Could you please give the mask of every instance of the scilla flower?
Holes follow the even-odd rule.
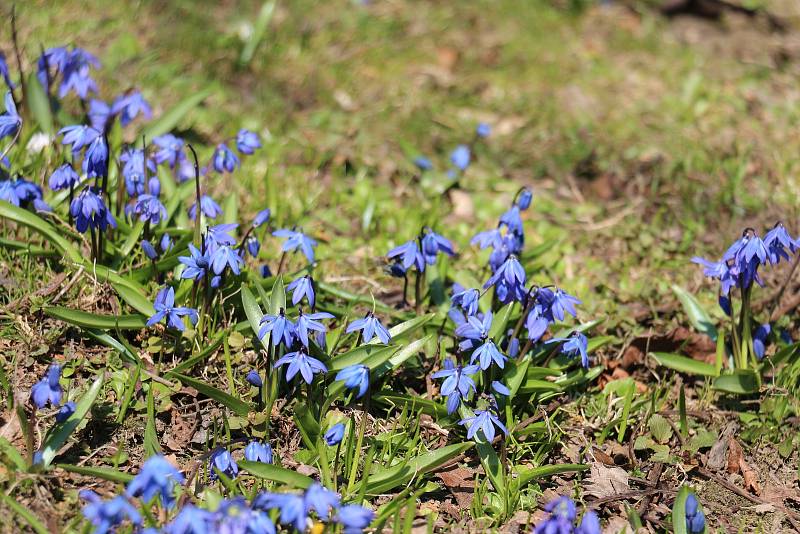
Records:
[[[75,411],[76,407],[76,402],[70,401],[60,407],[59,411],[55,414],[55,419],[57,423],[62,423],[68,419]]]
[[[224,212],[222,209],[209,195],[202,195],[200,198],[200,210],[202,214],[211,219],[215,219]],[[189,217],[191,220],[195,220],[197,213],[197,203],[195,202],[189,207],[188,212]]]
[[[211,455],[209,459],[209,472],[211,480],[213,481],[218,479],[218,473],[221,473],[231,479],[235,478],[238,474],[239,469],[237,464],[227,449],[223,448],[217,448]]]
[[[188,246],[190,252],[190,256],[179,256],[178,261],[186,266],[181,273],[180,279],[189,279],[200,280],[205,277],[211,267],[211,258],[208,252],[202,252],[190,243]]]
[[[312,511],[316,512],[317,516],[322,520],[327,521],[330,515],[330,511],[338,509],[340,502],[340,498],[338,494],[326,488],[319,483],[315,482],[308,487],[303,496],[305,512],[307,515]]]
[[[41,409],[45,407],[48,403],[55,407],[60,403],[62,392],[59,382],[62,367],[57,364],[52,364],[48,369],[45,377],[34,385],[31,390],[31,397],[37,408]]]
[[[391,338],[389,331],[382,325],[377,317],[371,311],[364,318],[354,321],[347,327],[346,332],[351,333],[357,331],[361,331],[362,335],[362,341],[365,343],[369,342],[373,337],[377,337],[383,344],[388,344]]]
[[[476,365],[471,365],[463,367],[455,364],[449,357],[444,363],[444,369],[436,372],[431,377],[435,379],[445,378],[440,389],[440,394],[447,397],[447,406],[448,414],[454,413],[458,408],[462,400],[469,397],[470,392],[475,391],[475,383],[471,376],[477,373],[480,368]]]
[[[421,241],[423,254],[428,265],[432,265],[436,263],[437,256],[440,252],[450,256],[455,256],[455,251],[452,244],[449,240],[438,234],[429,228],[427,228]]]
[[[546,342],[547,344],[556,343],[563,343],[561,346],[560,352],[570,357],[574,357],[580,355],[581,359],[581,363],[584,368],[589,368],[588,349],[588,341],[585,335],[575,331],[570,337],[562,338],[552,338]]]
[[[293,324],[285,315],[285,310],[281,308],[278,315],[274,315],[266,314],[260,321],[260,328],[258,333],[259,339],[263,339],[269,332],[271,335],[272,343],[275,347],[283,341],[286,347],[291,347],[295,334],[295,328]]]
[[[120,117],[120,122],[123,127],[126,126],[135,119],[138,115],[142,115],[146,119],[152,118],[152,112],[150,107],[139,91],[132,91],[128,93],[120,96],[115,99],[111,107],[111,112]]]
[[[271,446],[267,443],[263,443],[253,439],[245,448],[244,454],[247,461],[258,462],[270,464],[273,462],[273,452]]]
[[[82,510],[83,515],[92,524],[94,528],[93,532],[98,533],[114,532],[116,527],[121,524],[126,520],[135,525],[140,525],[142,521],[140,515],[135,507],[123,496],[118,496],[106,501],[101,500],[97,494],[90,490],[81,490],[80,497],[89,502]]]
[[[6,112],[0,116],[0,138],[2,138],[15,135],[22,124],[22,120],[17,111],[12,94],[9,90],[5,95],[5,106]]]
[[[466,145],[460,145],[455,148],[451,154],[450,159],[452,164],[458,169],[463,172],[469,166],[471,157],[470,148]]]
[[[690,493],[687,497],[685,504],[685,515],[688,532],[692,534],[699,534],[704,532],[706,525],[704,513],[699,507],[699,503],[694,493]]]
[[[167,211],[165,207],[161,202],[157,196],[150,194],[140,194],[137,198],[132,212],[139,216],[140,222],[148,222],[154,226],[158,225],[162,220],[166,220],[167,216]]]
[[[150,502],[154,497],[158,496],[164,506],[171,509],[175,502],[175,487],[183,483],[185,477],[170,462],[160,455],[154,455],[147,459],[139,472],[127,485],[126,494],[132,497],[141,497],[145,503]]]
[[[85,233],[90,228],[105,231],[108,226],[116,229],[116,222],[111,212],[106,206],[102,198],[99,194],[99,190],[93,187],[86,187],[77,197],[73,199],[70,205],[70,213],[75,219],[77,230],[81,233]]]
[[[494,439],[496,433],[495,426],[500,429],[503,433],[507,435],[508,431],[497,416],[492,412],[488,410],[476,410],[473,417],[464,418],[459,423],[468,427],[467,435],[468,439],[473,439],[480,429],[487,443],[491,443]]]
[[[236,146],[240,153],[249,155],[254,153],[254,151],[262,146],[258,135],[251,131],[244,129],[240,129],[236,137]]]
[[[186,329],[181,317],[188,316],[193,325],[197,323],[198,319],[198,315],[196,310],[186,307],[175,307],[175,295],[173,287],[163,288],[158,292],[153,305],[156,313],[149,318],[146,324],[149,327],[154,325],[166,319],[167,326],[174,329],[182,332]]]
[[[73,188],[78,183],[80,178],[70,164],[66,163],[56,169],[51,176],[48,183],[50,189],[54,191]]]
[[[336,376],[335,380],[344,382],[345,387],[349,389],[358,389],[357,398],[361,398],[366,393],[369,388],[370,372],[369,368],[362,364],[355,364],[342,369]]]
[[[526,277],[525,271],[515,256],[511,254],[484,285],[484,289],[494,286],[496,295],[501,302],[506,303],[512,300],[520,300],[524,299],[526,293],[525,289]]]
[[[342,525],[344,534],[359,534],[369,526],[375,516],[374,512],[358,504],[349,504],[339,508],[337,513],[334,519],[338,524]]]
[[[344,436],[345,429],[345,425],[342,423],[337,423],[329,428],[324,435],[324,439],[327,445],[331,446],[339,444],[342,440]]]
[[[62,145],[72,145],[72,150],[73,154],[79,152],[83,147],[88,146],[101,136],[101,132],[91,126],[83,125],[70,125],[59,130],[58,135],[63,135]]]
[[[273,236],[286,239],[282,245],[281,250],[287,252],[300,249],[306,257],[309,262],[313,263],[315,258],[314,249],[317,245],[316,241],[299,231],[284,229],[278,229],[272,233]]]
[[[108,155],[109,157],[108,147],[105,140],[102,136],[97,136],[88,147],[85,154],[83,162],[83,171],[88,178],[105,177],[108,171]]]
[[[263,381],[257,371],[251,369],[246,376],[246,381],[255,387],[260,388],[263,386]]]
[[[218,172],[225,172],[230,173],[234,171],[240,164],[239,158],[236,155],[226,144],[219,144],[214,152],[213,161],[214,169]]]
[[[320,361],[308,355],[304,346],[299,351],[291,352],[286,354],[275,363],[274,367],[277,368],[288,363],[286,374],[286,381],[289,382],[299,373],[305,382],[309,384],[313,381],[313,375],[319,373],[327,373],[327,367]]]
[[[155,155],[155,160],[157,164],[166,163],[173,169],[182,157],[183,153],[183,149],[184,143],[182,139],[178,138],[171,134],[167,134],[153,138],[153,143],[159,148]],[[195,174],[192,170],[192,176]]]
[[[391,250],[387,253],[387,258],[400,262],[406,271],[412,266],[416,266],[418,272],[424,272],[426,263],[426,259],[421,252],[417,240],[411,240]]]
[[[296,306],[304,297],[307,299],[309,306],[313,308],[315,304],[315,295],[313,283],[313,279],[309,275],[305,275],[294,280],[287,286],[286,290],[292,292],[292,304]]]
[[[325,312],[320,312],[308,314],[304,314],[301,309],[298,318],[294,326],[294,331],[304,347],[308,347],[309,343],[309,331],[313,331],[323,335],[327,330],[325,326],[319,321],[322,319],[330,319],[334,317],[332,314]]]

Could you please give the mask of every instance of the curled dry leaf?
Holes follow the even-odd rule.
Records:
[[[629,491],[628,474],[624,469],[617,467],[608,467],[599,462],[594,462],[590,468],[590,472],[585,489],[587,494],[599,498],[612,497]]]

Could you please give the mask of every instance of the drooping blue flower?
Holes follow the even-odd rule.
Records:
[[[337,381],[343,381],[346,389],[358,389],[357,398],[361,398],[366,393],[369,388],[370,382],[370,369],[366,365],[360,364],[355,364],[345,368],[338,372],[335,379]]]
[[[254,153],[256,149],[261,148],[261,142],[258,135],[254,132],[244,129],[240,129],[237,134],[236,139],[236,146],[238,151],[243,154],[249,155]]]
[[[587,510],[583,516],[580,525],[575,530],[575,534],[601,534],[602,532],[599,519],[596,513],[591,510]]]
[[[473,439],[477,434],[478,430],[481,430],[486,442],[491,443],[494,439],[496,433],[495,426],[507,435],[508,431],[497,416],[492,412],[488,410],[476,410],[473,417],[463,418],[459,423],[468,427],[467,435],[468,439]],[[482,440],[479,435],[476,440]]]
[[[133,497],[140,497],[146,503],[150,502],[154,497],[158,496],[163,506],[171,509],[175,503],[175,488],[184,482],[184,475],[161,455],[154,455],[147,459],[137,475],[127,484],[126,495]]]
[[[140,525],[142,520],[140,515],[134,506],[123,496],[118,496],[106,501],[101,500],[97,494],[90,490],[82,490],[80,493],[81,498],[89,502],[82,510],[83,515],[94,527],[92,532],[95,534],[104,534],[115,531],[117,526],[128,520],[131,524]]]
[[[164,528],[164,534],[217,534],[215,522],[215,514],[207,510],[199,508],[191,504],[187,503],[181,507],[180,511],[176,517],[168,524]]]
[[[100,68],[100,63],[95,56],[76,46],[68,55],[61,69],[62,81],[58,93],[59,98],[63,98],[71,91],[75,93],[81,100],[85,100],[89,92],[97,93],[97,85],[90,75],[90,68]]]
[[[299,372],[305,382],[309,384],[313,381],[313,375],[317,373],[327,373],[327,367],[319,360],[308,355],[304,346],[299,351],[291,352],[286,354],[277,361],[274,365],[275,369],[285,364],[289,364],[286,372],[286,381],[290,382],[294,377]]]
[[[275,534],[275,527],[270,518],[265,512],[248,507],[243,497],[239,496],[223,500],[219,505],[214,515],[214,534]]]
[[[271,446],[267,443],[263,443],[253,439],[245,448],[244,454],[246,460],[253,462],[259,462],[269,464],[273,463],[273,452]]]
[[[581,365],[585,368],[589,368],[588,349],[588,341],[585,335],[577,332],[566,338],[552,338],[547,341],[546,344],[558,343],[562,343],[560,350],[561,353],[569,357],[581,356]]]
[[[42,199],[42,194],[41,187],[20,177],[16,179],[0,180],[0,199],[20,207],[31,202],[37,211],[50,211],[51,209]]]
[[[162,236],[160,241],[159,246],[163,254],[169,251],[173,248],[173,242],[169,234],[165,232]]]
[[[56,191],[58,190],[74,188],[78,183],[80,179],[79,175],[75,171],[70,164],[66,163],[57,168],[50,177],[48,184],[51,190]]]
[[[499,223],[507,228],[509,232],[521,238],[524,238],[524,229],[520,208],[516,205],[514,205],[499,218]]]
[[[458,337],[474,340],[483,340],[487,338],[493,321],[493,316],[491,312],[486,312],[482,317],[474,316],[468,316],[465,322],[461,324],[456,328],[455,332]]]
[[[258,333],[259,339],[263,339],[270,332],[273,346],[277,346],[282,341],[287,348],[292,346],[295,335],[295,329],[294,325],[285,315],[285,311],[281,308],[278,315],[264,315],[260,321],[260,328]]]
[[[412,265],[416,266],[418,272],[425,272],[426,259],[421,252],[417,240],[411,240],[390,250],[387,254],[387,258],[400,262],[406,272]]]
[[[105,140],[102,136],[97,136],[88,147],[85,154],[83,162],[83,171],[88,178],[105,177],[108,171],[108,147]]]
[[[720,280],[721,286],[721,293],[725,295],[735,286],[738,285],[738,281],[729,268],[727,262],[723,261],[717,262],[712,262],[700,257],[692,257],[691,262],[704,266],[704,275],[713,278]]]
[[[230,233],[238,227],[238,223],[227,223],[209,227],[206,236],[206,246],[210,249],[214,249],[219,246],[232,246],[236,244],[236,240]]]
[[[261,388],[263,385],[263,381],[257,371],[251,369],[246,376],[246,381],[255,387]]]
[[[314,308],[315,304],[315,295],[313,282],[313,278],[309,275],[304,275],[294,280],[287,286],[286,290],[292,292],[292,303],[295,307],[305,297],[307,300],[310,307]]]
[[[89,108],[87,113],[91,126],[100,132],[104,132],[108,131],[109,121],[112,115],[110,106],[102,100],[98,99],[92,99],[89,103]]]
[[[342,440],[344,436],[345,429],[345,425],[342,423],[337,423],[329,428],[324,435],[324,439],[327,445],[331,446],[339,444]]]
[[[478,233],[471,239],[470,244],[473,245],[478,245],[480,249],[484,249],[488,247],[496,248],[502,245],[503,236],[498,227],[494,229]]]
[[[253,227],[256,228],[262,225],[267,222],[270,218],[271,214],[271,209],[267,208],[258,212],[254,218],[252,224]]]
[[[781,259],[788,261],[790,257],[790,254],[794,254],[798,248],[798,243],[791,237],[786,229],[780,221],[765,235],[763,242],[767,249],[770,264],[774,265],[779,263]]]
[[[262,492],[253,500],[252,507],[261,510],[279,510],[279,522],[284,525],[293,527],[300,532],[305,532],[307,528],[307,514],[303,497],[299,495],[291,493],[280,493]]]
[[[516,200],[516,204],[519,208],[519,209],[524,211],[529,208],[532,200],[532,193],[528,188],[523,188],[519,193]]]
[[[286,239],[282,245],[281,250],[287,252],[295,250],[299,248],[310,263],[313,263],[315,258],[314,249],[317,245],[317,241],[309,237],[300,231],[285,229],[278,229],[272,233],[273,236]]]
[[[253,258],[257,258],[260,250],[260,242],[256,236],[251,235],[245,240],[244,244],[244,248]]]
[[[479,123],[476,128],[476,135],[481,138],[487,138],[491,133],[491,126],[486,123]]]
[[[37,62],[37,76],[43,88],[49,93],[50,81],[52,80],[51,76],[53,72],[58,73],[63,71],[66,64],[69,53],[65,47],[54,47],[48,49],[42,53]]]
[[[214,219],[224,212],[222,209],[209,195],[202,195],[200,198],[200,209],[203,215],[211,219]],[[188,212],[189,217],[191,220],[195,220],[197,213],[197,203],[195,202],[189,207]]]
[[[339,508],[340,498],[338,494],[315,482],[308,487],[303,496],[305,512],[307,515],[312,511],[316,512],[317,516],[324,521],[328,520],[331,510],[336,510]]]
[[[101,132],[90,126],[84,125],[70,125],[59,130],[58,135],[63,135],[62,145],[71,145],[73,154],[79,152],[83,147],[91,145],[97,138],[101,136]]]
[[[511,392],[506,385],[499,381],[493,381],[491,385],[492,386],[492,390],[501,395],[505,396],[509,396]]]
[[[706,526],[704,513],[699,507],[699,503],[694,493],[690,493],[687,497],[685,504],[685,516],[687,525],[687,529],[690,534],[699,534],[704,532]]]
[[[44,408],[48,403],[54,407],[58,406],[61,399],[62,391],[59,382],[61,371],[61,366],[54,363],[48,369],[45,377],[35,384],[33,386],[31,390],[31,397],[36,407],[40,409]]]
[[[429,228],[427,228],[421,241],[423,254],[428,265],[432,265],[436,263],[437,256],[440,252],[450,256],[455,256],[455,251],[452,244],[449,240],[438,234]]]
[[[547,330],[548,326],[553,322],[549,309],[545,309],[541,304],[537,303],[532,306],[526,318],[526,327],[528,334],[528,339],[532,342],[538,341],[544,334]]]
[[[222,274],[226,267],[230,268],[234,275],[239,275],[244,264],[244,262],[236,250],[227,245],[224,245],[215,250],[211,257],[211,264],[213,272],[218,275]]]
[[[458,169],[462,172],[466,170],[470,163],[471,158],[471,154],[470,149],[467,145],[461,145],[457,146],[453,151],[450,156],[451,163]]]
[[[166,318],[166,326],[182,332],[186,329],[181,317],[188,316],[193,325],[197,323],[198,319],[198,314],[196,310],[186,307],[175,307],[175,296],[173,287],[166,287],[159,290],[153,305],[156,313],[148,319],[146,325],[150,327],[160,322]]]
[[[440,394],[447,397],[447,406],[448,414],[454,413],[458,408],[462,400],[468,398],[471,392],[474,392],[476,388],[475,383],[471,376],[477,373],[480,368],[476,365],[460,366],[455,364],[450,358],[445,360],[443,369],[432,374],[432,378],[436,379],[441,378],[445,379],[440,388]]]
[[[0,115],[0,139],[15,135],[22,124],[22,120],[17,111],[12,92],[8,91],[5,95],[4,103],[6,112]]]
[[[59,411],[55,414],[55,419],[57,423],[62,423],[68,419],[75,411],[76,407],[76,402],[70,401],[60,407]]]
[[[325,312],[319,312],[308,314],[304,314],[301,309],[294,327],[294,331],[304,347],[309,347],[309,331],[313,331],[324,335],[327,329],[319,320],[334,318],[332,314]]]
[[[209,458],[209,472],[210,478],[213,482],[219,478],[219,473],[223,474],[230,479],[236,478],[239,470],[238,465],[228,450],[221,447],[214,451]]]
[[[378,318],[370,311],[366,317],[354,321],[347,327],[346,332],[351,333],[357,331],[361,331],[362,339],[363,344],[369,342],[373,337],[377,337],[383,344],[388,344],[391,338],[389,331],[383,326]]]
[[[75,219],[77,229],[80,233],[84,233],[88,228],[98,229],[104,232],[108,226],[116,229],[116,222],[111,212],[106,206],[97,189],[93,187],[87,187],[77,196],[72,201],[70,205],[70,212]]]
[[[153,138],[153,143],[159,148],[154,157],[157,164],[167,163],[169,167],[174,169],[179,160],[183,155],[183,151],[184,141],[181,139],[171,134],[167,134]],[[192,167],[192,178],[194,175],[194,171]]]
[[[558,288],[552,293],[553,295],[551,310],[553,317],[559,321],[563,321],[565,316],[565,312],[575,317],[578,315],[574,305],[582,302],[575,297]],[[541,293],[548,288],[544,288],[540,293]]]
[[[755,354],[760,361],[763,358],[766,350],[766,346],[768,338],[771,332],[771,326],[769,323],[765,323],[758,326],[753,333],[752,337]]]
[[[157,196],[150,194],[141,194],[135,200],[133,211],[139,218],[141,222],[149,221],[150,225],[157,226],[162,220],[166,220],[167,216],[167,211],[165,207],[161,202]]]
[[[427,171],[432,169],[433,165],[431,161],[427,157],[421,156],[417,156],[419,157],[414,158],[413,162],[416,167],[421,171]]]
[[[153,245],[147,240],[141,240],[141,246],[145,254],[150,260],[154,260],[158,258],[158,253]]]
[[[566,496],[562,496],[555,499],[546,505],[544,510],[551,514],[547,519],[539,523],[534,529],[533,534],[572,534],[574,531],[573,526],[576,516],[576,508],[574,502]]]
[[[152,111],[149,105],[139,91],[132,91],[116,98],[111,107],[111,112],[120,117],[120,122],[123,127],[126,126],[141,114],[143,118],[148,119],[152,118]]]
[[[268,278],[272,276],[272,273],[270,268],[268,264],[264,264],[260,266],[259,270],[259,274],[260,274],[262,278]]]
[[[453,295],[451,298],[451,302],[452,306],[458,306],[464,311],[467,316],[474,316],[478,311],[478,303],[480,296],[480,292],[476,289],[466,289],[458,284],[454,284],[453,289]]]
[[[202,252],[190,243],[188,246],[190,252],[190,256],[179,256],[178,261],[186,266],[181,273],[180,279],[189,279],[200,280],[205,277],[209,270],[211,265],[211,258],[208,252]]]
[[[222,143],[217,146],[213,156],[213,167],[218,172],[223,172],[232,173],[240,164],[239,158],[237,156],[226,144]]]
[[[360,505],[354,504],[349,504],[340,507],[334,519],[338,524],[342,525],[344,534],[361,534],[371,523],[375,516],[374,512]]]
[[[154,162],[149,158],[145,159],[145,154],[142,149],[128,148],[120,156],[120,161],[122,164],[122,173],[125,180],[126,190],[129,196],[134,196],[145,193],[145,179],[148,169],[151,174],[156,174],[156,167]]]
[[[515,255],[510,255],[488,280],[484,285],[484,289],[494,286],[496,295],[499,301],[505,304],[513,300],[523,300],[527,292],[525,291],[526,275],[524,270]]]
[[[507,358],[498,348],[491,339],[486,339],[483,343],[474,350],[469,361],[473,364],[477,361],[481,369],[484,370],[488,369],[494,362],[502,369]]]

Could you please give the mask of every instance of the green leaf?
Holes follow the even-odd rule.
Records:
[[[212,93],[211,89],[206,89],[195,93],[183,100],[158,119],[149,123],[142,133],[149,143],[155,137],[168,133],[176,127],[179,123],[190,111],[196,107]],[[139,139],[142,139],[140,134]]]
[[[370,477],[366,487],[366,495],[377,495],[387,493],[399,486],[406,486],[413,480],[438,467],[472,447],[472,442],[449,445],[431,452],[425,453],[380,471]]]
[[[31,115],[44,133],[53,134],[55,130],[52,112],[49,99],[47,94],[38,78],[37,74],[34,70],[29,76],[25,84],[26,103],[31,111]]]
[[[84,263],[84,257],[77,248],[60,234],[54,227],[44,220],[31,212],[0,199],[0,217],[6,218],[33,230],[45,237],[65,256],[73,262],[80,264]]]
[[[101,343],[118,351],[124,360],[134,364],[141,365],[141,360],[134,350],[130,347],[126,341],[121,341],[114,338],[110,335],[98,330],[90,329],[85,329],[84,332],[90,337]]]
[[[295,471],[290,470],[273,464],[269,464],[258,462],[252,462],[241,459],[238,463],[239,467],[259,478],[281,483],[299,489],[306,489],[313,483],[312,479]]]
[[[514,479],[515,488],[517,491],[523,488],[529,483],[539,479],[559,474],[584,471],[590,468],[586,465],[580,464],[556,464],[552,465],[546,465],[524,470],[519,473],[516,479]]]
[[[269,24],[273,16],[275,8],[275,1],[268,1],[263,3],[258,16],[253,26],[252,32],[246,42],[239,57],[239,63],[242,67],[248,65],[253,59],[255,52],[263,38]]]
[[[91,328],[105,330],[128,329],[138,330],[145,328],[145,319],[140,315],[103,315],[91,313],[59,306],[53,306],[42,309],[46,314],[50,316],[83,328]]]
[[[506,364],[504,371],[504,381],[510,391],[512,399],[516,395],[526,377],[527,371],[530,364],[530,359],[529,355],[526,355],[521,361],[509,360]]]
[[[432,400],[404,394],[388,394],[380,393],[373,396],[372,400],[380,404],[392,407],[399,406],[406,406],[410,407],[412,411],[418,410],[435,418],[443,418],[448,416],[446,407],[442,404]]]
[[[69,464],[55,464],[55,467],[60,468],[66,471],[92,477],[119,483],[127,483],[135,477],[130,474],[121,472],[115,469],[102,467],[81,466]]]
[[[50,530],[42,524],[42,522],[29,510],[18,503],[11,496],[7,495],[3,492],[0,492],[0,500],[22,519],[38,534],[49,534]]]
[[[682,486],[677,495],[673,504],[672,515],[673,530],[674,534],[687,534],[685,507],[686,501],[690,493],[690,490],[688,486]]]
[[[758,392],[760,388],[760,377],[755,371],[743,369],[739,369],[730,374],[726,374],[715,378],[712,385],[714,389],[725,392],[735,394],[750,394]]]
[[[694,297],[694,296],[680,286],[673,285],[672,289],[680,301],[691,323],[697,331],[704,333],[712,339],[716,341],[717,337],[717,331],[709,316]]]
[[[170,372],[166,374],[178,380],[183,384],[194,388],[204,395],[215,400],[228,408],[237,415],[244,417],[248,415],[249,407],[247,403],[231,395],[211,386],[200,380],[174,372]]]
[[[96,399],[102,388],[103,382],[103,376],[98,376],[88,390],[77,404],[74,412],[62,423],[57,423],[48,434],[41,449],[43,467],[48,468],[58,451],[81,422],[90,409]]]
[[[433,319],[437,315],[434,313],[429,313],[403,322],[388,329],[392,339],[395,340],[405,335],[411,334]],[[368,345],[380,344],[380,340],[376,336],[371,339]]]
[[[298,404],[294,410],[294,417],[296,424],[307,447],[312,450],[316,448],[318,439],[321,432],[320,423],[315,419],[308,406],[304,404]]]
[[[339,371],[349,366],[357,364],[364,364],[367,360],[380,362],[386,360],[399,349],[395,346],[365,344],[357,347],[347,352],[340,354],[329,360],[327,366],[330,373]]]
[[[249,324],[256,338],[258,338],[258,336],[260,321],[264,315],[254,296],[248,287],[243,283],[240,290],[243,308]],[[264,340],[259,339],[262,344],[266,346]]]
[[[27,467],[25,460],[21,454],[6,438],[0,437],[0,454],[8,458],[19,473],[20,472],[24,472]]]
[[[112,286],[122,299],[134,309],[142,314],[146,317],[150,317],[155,314],[155,310],[152,304],[136,286],[132,282],[122,279],[115,281],[109,280]]]
[[[504,468],[500,460],[491,443],[486,441],[485,436],[476,442],[476,447],[480,461],[494,488],[501,495],[505,493],[507,489],[505,479]],[[475,417],[473,411],[463,403],[459,407],[459,415],[464,419]],[[478,433],[474,437],[479,438]],[[479,434],[483,435],[482,430]]]
[[[160,453],[160,447],[155,425],[154,383],[151,381],[149,385],[147,396],[147,415],[144,436],[144,447],[147,457],[153,456]]]
[[[672,353],[654,352],[649,354],[658,362],[658,364],[671,369],[688,374],[713,377],[717,376],[716,366],[684,356]]]
[[[282,276],[278,276],[273,285],[270,296],[269,309],[269,314],[274,315],[278,315],[281,309],[286,309],[286,298],[284,285]]]
[[[145,223],[141,221],[137,221],[126,238],[120,249],[120,256],[124,258],[130,255],[134,248],[139,242],[139,238],[144,228]],[[168,180],[164,180],[164,182],[168,182]]]
[[[499,342],[501,337],[505,334],[507,324],[508,324],[512,311],[517,307],[515,302],[513,302],[496,311],[488,336],[489,338]]]
[[[648,424],[654,440],[662,444],[667,443],[673,434],[673,430],[667,419],[659,414],[654,414],[649,420]]]

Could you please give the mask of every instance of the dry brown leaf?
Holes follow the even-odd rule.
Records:
[[[744,481],[745,488],[756,495],[760,495],[761,489],[758,480],[758,474],[745,462],[744,458],[740,458],[739,463],[739,468],[741,471]]]
[[[610,518],[602,532],[605,534],[618,534],[624,532],[630,532],[630,524],[625,518],[618,516],[614,516]]]
[[[726,465],[729,440],[735,433],[738,428],[738,425],[734,420],[725,426],[717,442],[712,447],[708,455],[707,467],[714,471],[718,471],[724,468]]]
[[[437,475],[455,498],[459,507],[462,511],[470,508],[475,488],[474,485],[474,472],[466,467],[453,467],[453,468],[437,473]]]
[[[614,459],[609,455],[595,446],[593,446],[592,450],[592,454],[595,459],[607,466],[615,466]]]
[[[590,472],[585,489],[587,494],[600,498],[615,496],[629,491],[628,474],[624,469],[617,467],[608,467],[598,462],[594,462],[590,468]]]
[[[741,464],[743,460],[743,451],[741,447],[735,439],[732,436],[728,441],[728,446],[727,467],[726,465],[727,472],[732,474],[739,472]]]

